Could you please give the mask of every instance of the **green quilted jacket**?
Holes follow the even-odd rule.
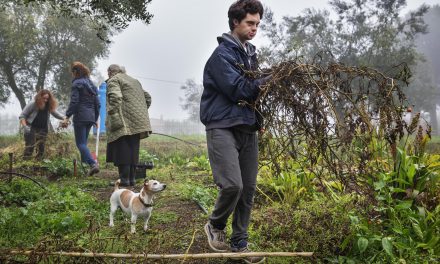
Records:
[[[131,77],[124,73],[118,73],[107,80],[107,110],[106,127],[108,143],[112,142],[123,136],[129,135],[140,134],[141,139],[149,136],[152,132],[149,118],[148,109],[151,104],[151,97],[149,93],[144,91],[139,81]]]

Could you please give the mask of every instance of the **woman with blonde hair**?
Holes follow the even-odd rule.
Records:
[[[72,84],[70,102],[65,115],[69,118],[73,115],[73,124],[76,144],[80,152],[82,162],[87,163],[90,167],[88,174],[90,176],[99,172],[98,163],[93,158],[87,146],[88,137],[91,127],[97,124],[97,120],[99,115],[100,103],[98,97],[98,89],[92,82],[90,79],[90,71],[82,62],[73,62],[71,69],[73,79]]]
[[[37,152],[36,159],[42,159],[44,152],[46,139],[48,132],[51,127],[50,120],[50,115],[53,115],[56,119],[65,120],[65,117],[56,110],[58,104],[52,93],[48,90],[42,88],[36,95],[32,101],[26,105],[19,117],[20,123],[24,128],[25,133],[24,134],[25,143],[24,158],[29,159],[33,153],[35,144],[37,147]]]

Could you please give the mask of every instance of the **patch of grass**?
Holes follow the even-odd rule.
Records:
[[[16,135],[1,135],[0,138],[0,149],[3,148],[7,147],[13,144],[14,144],[19,141],[22,140],[23,136],[19,134],[14,134]]]
[[[45,236],[59,237],[71,233],[75,233],[86,228],[90,219],[99,220],[104,218],[107,205],[99,202],[92,196],[82,191],[76,187],[68,186],[59,186],[55,184],[49,185],[47,191],[40,188],[27,180],[17,179],[14,178],[11,184],[4,184],[0,185],[0,200],[9,205],[6,207],[0,207],[0,233],[2,233],[0,240],[0,248],[23,247],[31,247],[37,242]]]
[[[155,210],[153,214],[152,213],[151,221],[153,221],[155,225],[158,224],[167,224],[175,222],[178,218],[179,216],[174,212],[160,212],[156,210]]]
[[[251,242],[255,241],[256,244],[267,251],[297,251],[314,252],[313,263],[318,263],[326,257],[337,255],[341,253],[340,245],[344,239],[350,232],[350,219],[346,213],[353,203],[349,195],[337,203],[328,197],[323,195],[315,195],[313,199],[309,200],[300,200],[295,208],[276,203],[261,208],[253,211],[253,224],[250,230],[250,236]],[[276,260],[272,259],[271,263],[286,263],[284,259]]]

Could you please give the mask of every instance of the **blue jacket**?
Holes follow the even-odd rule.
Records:
[[[254,45],[249,44],[247,53],[243,46],[229,34],[223,34],[223,36],[218,38],[219,45],[208,60],[205,66],[203,78],[203,83],[204,89],[202,95],[200,106],[200,116],[201,122],[205,125],[207,130],[215,128],[228,128],[241,125],[254,126],[256,123],[256,115],[254,110],[244,102],[253,103],[257,98],[260,90],[259,86],[264,82],[263,79],[253,79],[245,75],[244,70],[256,70],[258,66]]]
[[[99,116],[100,103],[98,97],[98,92],[97,87],[93,84],[89,78],[77,78],[72,81],[71,95],[70,102],[66,114],[67,117],[71,117],[73,114],[73,123],[88,123],[90,122],[95,123]]]

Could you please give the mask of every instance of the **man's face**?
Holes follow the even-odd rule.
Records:
[[[240,22],[237,21],[239,20],[234,20],[234,25],[235,27],[232,33],[236,36],[237,36],[240,41],[244,43],[245,42],[254,38],[257,32],[257,29],[260,23],[260,17],[259,13],[254,14],[250,14],[248,13],[244,19]]]

